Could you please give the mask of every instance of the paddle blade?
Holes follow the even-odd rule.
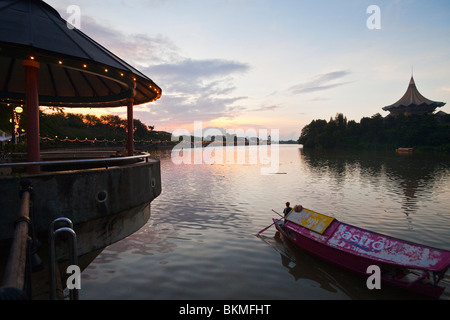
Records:
[[[267,227],[263,229],[256,234],[255,235],[255,236],[259,236],[260,235],[267,230],[277,222],[275,222],[273,223]]]
[[[255,236],[259,236],[269,228],[271,226],[267,227],[260,231],[256,234],[255,235]]]

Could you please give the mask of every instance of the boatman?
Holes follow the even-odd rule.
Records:
[[[292,211],[292,208],[290,206],[290,202],[286,202],[286,207],[283,212],[285,217]]]

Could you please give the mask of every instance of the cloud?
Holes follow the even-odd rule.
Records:
[[[450,87],[441,87],[437,89],[440,91],[449,92],[450,92]]]
[[[190,125],[197,121],[209,121],[220,118],[232,119],[240,115],[244,108],[238,105],[233,104],[240,100],[247,98],[245,97],[216,98],[205,95],[192,100],[173,95],[167,95],[162,97],[160,101],[153,105],[148,105],[148,113],[157,114],[158,121],[156,123],[157,127]],[[137,115],[144,117],[149,115],[141,112]],[[149,117],[154,119],[154,114]]]
[[[209,121],[220,118],[232,119],[238,117],[245,108],[235,104],[248,98],[244,96],[234,96],[235,85],[233,83],[233,75],[248,70],[248,66],[242,63],[219,59],[201,60],[183,59],[185,60],[153,66],[143,69],[144,73],[152,75],[153,79],[163,88],[163,96],[157,103],[149,105],[150,109],[161,116],[157,121],[159,126],[187,125],[192,124],[196,121]]]
[[[350,74],[350,72],[345,70],[340,71],[332,72],[316,76],[314,79],[308,82],[293,86],[288,90],[293,94],[301,94],[327,90],[344,85],[351,82],[332,82],[338,80]]]
[[[167,37],[161,34],[151,35],[141,33],[125,34],[111,26],[102,25],[95,20],[88,16],[83,16],[83,20],[82,31],[94,39],[110,51],[135,67],[144,67],[165,62],[171,60],[179,58],[179,53],[180,49]]]
[[[249,110],[255,112],[274,111],[280,108],[281,107],[276,105],[272,105],[270,106],[261,106],[260,108]]]
[[[185,77],[191,80],[196,80],[208,78],[212,78],[222,76],[226,76],[233,73],[245,72],[249,70],[249,66],[246,64],[234,61],[219,59],[214,59],[196,60],[188,58],[177,62],[154,65],[149,68],[150,72],[164,75],[164,77],[176,78]]]
[[[310,102],[316,102],[325,101],[329,101],[330,99],[331,98],[316,97],[308,100],[305,101]]]
[[[244,108],[235,104],[248,97],[232,95],[236,88],[234,81],[234,76],[248,72],[251,68],[247,63],[219,58],[201,59],[193,59],[182,55],[179,47],[165,35],[153,35],[138,33],[126,34],[109,25],[105,25],[87,16],[84,16],[82,30],[88,35],[100,43],[112,52],[151,78],[163,91],[162,99],[156,102],[135,108],[135,117],[139,117],[142,122],[159,127],[172,127],[176,125],[192,124],[196,121],[208,121],[220,118],[232,119],[240,115]]]

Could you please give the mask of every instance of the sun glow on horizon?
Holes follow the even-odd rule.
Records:
[[[262,1],[251,0],[240,2],[193,0],[156,1],[158,5],[151,1],[112,1],[110,6],[104,7],[99,20],[99,4],[86,0],[79,0],[78,4],[82,10],[82,31],[97,41],[154,81],[163,89],[162,98],[156,102],[134,107],[134,118],[161,131],[172,133],[179,128],[194,132],[194,121],[203,121],[203,127],[237,130],[280,129],[280,140],[298,139],[304,126],[314,120],[334,118],[340,112],[349,120],[356,121],[379,113],[384,116],[383,107],[398,100],[404,92],[413,64],[415,77],[420,83],[420,89],[427,98],[448,103],[439,110],[450,114],[450,75],[447,71],[450,67],[448,38],[450,23],[447,13],[450,8],[450,2],[443,1],[430,4],[424,2],[379,0],[377,4],[380,28],[370,28],[368,22],[373,22],[373,15],[368,13],[369,3],[324,0],[320,2],[285,0],[281,6],[276,0]],[[116,115],[126,119],[126,108],[84,109],[65,108],[65,112],[98,115]],[[66,18],[67,0],[48,0]],[[154,14],[148,19],[149,7]],[[425,15],[428,23],[422,22]]]

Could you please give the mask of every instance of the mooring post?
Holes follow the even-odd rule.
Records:
[[[27,190],[23,192],[22,191],[20,212],[15,224],[15,229],[12,244],[3,279],[2,286],[4,288],[15,288],[22,291],[24,290],[25,282],[24,283],[25,275],[25,271],[27,259],[27,249],[29,226],[30,222],[29,213],[31,195],[30,194],[31,190]]]

